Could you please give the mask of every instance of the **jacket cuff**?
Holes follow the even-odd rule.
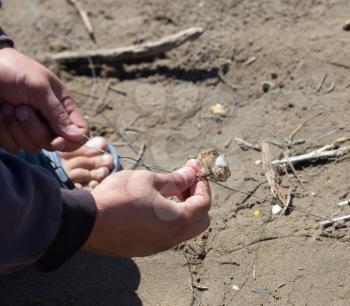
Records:
[[[40,259],[36,263],[38,270],[45,272],[53,271],[63,264],[80,250],[89,237],[94,225],[96,217],[96,204],[91,194],[84,190],[69,190],[61,189],[63,201],[63,208],[60,228],[57,235],[48,249]]]
[[[10,39],[1,28],[0,26],[0,43],[4,43],[11,47],[14,47],[14,43],[13,40]]]

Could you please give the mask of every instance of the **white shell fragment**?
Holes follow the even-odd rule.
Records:
[[[281,212],[282,211],[282,207],[280,205],[276,204],[272,206],[272,214],[275,215]]]
[[[232,288],[234,290],[239,291],[240,289],[237,285],[233,285]]]
[[[212,105],[209,109],[212,114],[217,115],[224,115],[228,112],[228,108],[225,106],[219,103]]]
[[[202,167],[202,176],[208,177],[216,181],[221,182],[225,182],[231,175],[228,163],[226,159],[224,154],[219,154],[217,149],[210,149],[202,151],[198,156],[197,159],[200,163]]]

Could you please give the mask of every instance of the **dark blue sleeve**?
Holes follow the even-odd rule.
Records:
[[[0,150],[0,274],[7,274],[34,264],[41,270],[50,271],[58,267],[80,250],[92,231],[95,219],[96,209],[95,203],[90,193],[83,190],[70,191],[61,189],[57,181],[45,171],[14,156]]]
[[[10,39],[1,28],[0,26],[0,43],[5,43],[12,47],[14,46],[14,44],[13,40]]]

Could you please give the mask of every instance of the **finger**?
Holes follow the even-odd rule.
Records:
[[[93,137],[81,147],[78,149],[74,151],[70,152],[63,152],[62,151],[61,156],[66,159],[80,156],[92,157],[93,156],[101,155],[102,151],[106,151],[108,144],[107,140],[105,138],[101,137]]]
[[[109,175],[109,170],[104,167],[100,167],[102,168],[92,170],[92,171],[85,169],[80,168],[69,171],[69,176],[72,181],[76,183],[85,184],[89,183],[90,181],[94,180],[99,182]]]
[[[70,171],[69,171],[68,175],[71,180],[76,184],[80,184],[83,185],[91,181],[91,173],[89,170],[80,168],[78,169],[74,169]]]
[[[196,174],[202,173],[201,172],[201,168],[202,168],[198,160],[196,159],[192,159],[188,160],[185,166],[190,167],[196,172]]]
[[[74,126],[78,127],[81,133],[88,136],[89,132],[87,122],[77,106],[74,100],[60,80],[56,76],[52,75],[50,82],[54,92],[57,98],[61,103],[68,114],[69,120]],[[78,138],[73,138],[69,140],[85,143],[87,139],[78,134],[77,130],[77,134],[73,136]]]
[[[0,113],[0,144],[7,152],[11,153],[15,153],[19,151],[20,150],[13,138],[7,129],[7,128],[4,122],[1,118],[2,117]]]
[[[64,167],[67,169],[72,169],[81,168],[89,170],[97,169],[98,168],[105,167],[109,169],[110,170],[112,169],[114,165],[112,156],[111,156],[107,154],[97,156],[93,157],[78,156],[67,160],[64,160]]]
[[[97,169],[91,170],[91,179],[99,182],[101,181],[109,175],[109,169],[105,167],[102,167]]]
[[[197,180],[192,188],[192,195],[182,202],[178,203],[179,209],[181,209],[184,217],[192,222],[200,219],[206,214],[207,214],[210,209],[211,205],[211,199],[210,188],[208,182],[202,179]]]
[[[91,180],[93,181],[90,181],[88,185],[89,189],[90,190],[91,190],[98,186],[99,182],[97,181]]]
[[[65,108],[63,102],[59,101],[53,92],[50,89],[46,94],[40,93],[34,94],[34,97],[44,102],[39,103],[39,109],[42,114],[43,115],[53,131],[57,136],[61,136],[64,140],[64,150],[69,151],[75,150],[83,144],[86,140],[85,136],[84,138],[85,131],[80,129],[79,127],[73,124],[69,116],[68,112]],[[60,138],[59,141],[63,141]]]
[[[168,197],[173,196],[182,197],[182,193],[190,189],[196,179],[195,173],[193,169],[189,167],[184,167],[174,172],[166,174],[155,174],[154,181],[154,186],[163,196]]]
[[[63,149],[61,142],[56,145],[52,145],[53,135],[51,130],[49,126],[41,120],[36,112],[30,107],[25,105],[21,105],[15,109],[15,114],[18,121],[22,129],[26,134],[29,139],[34,143],[35,143],[37,147],[46,149],[51,151]]]
[[[7,128],[9,133],[19,149],[22,149],[32,154],[38,153],[40,149],[33,140],[29,138],[22,128],[20,122],[17,120],[14,107],[12,105],[6,103],[6,104],[2,105],[1,110],[4,122]]]

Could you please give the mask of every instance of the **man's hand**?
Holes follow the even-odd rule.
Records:
[[[103,255],[121,256],[130,257],[150,255],[169,248],[183,241],[190,239],[204,231],[210,224],[208,213],[211,204],[210,191],[208,182],[195,176],[200,172],[200,165],[194,160],[190,160],[184,168],[169,174],[158,174],[147,171],[121,171],[106,178],[92,193],[97,205],[97,217],[93,231],[85,245],[84,250]],[[178,197],[183,202],[175,202],[168,198],[174,196]]]
[[[81,146],[87,139],[83,136],[88,134],[87,123],[79,111],[73,99],[58,78],[46,68],[12,48],[0,48],[0,146],[13,153],[23,149],[33,154],[43,148],[50,150],[71,151]]]

